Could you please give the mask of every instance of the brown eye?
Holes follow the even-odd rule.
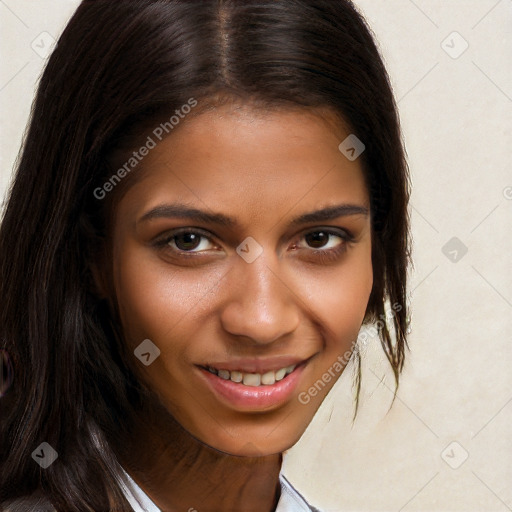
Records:
[[[305,234],[302,237],[306,244],[307,248],[324,250],[326,252],[344,246],[348,242],[352,240],[352,236],[347,232],[340,230],[316,229]]]
[[[298,251],[305,259],[317,262],[323,264],[334,263],[338,261],[348,249],[354,238],[348,231],[340,229],[317,229],[301,235],[299,243],[294,244],[293,249]]]
[[[172,252],[178,254],[189,254],[193,255],[209,251],[217,247],[213,241],[209,233],[201,231],[197,229],[187,228],[183,228],[169,233],[163,238],[156,242],[156,246],[169,249]]]
[[[319,248],[324,246],[328,242],[331,235],[330,233],[323,231],[316,231],[305,235],[305,239],[310,247],[315,248]]]
[[[187,251],[195,249],[198,247],[203,236],[195,233],[189,232],[185,232],[180,234],[179,234],[172,237],[176,247],[180,250]]]

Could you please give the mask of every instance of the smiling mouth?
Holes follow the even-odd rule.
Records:
[[[224,380],[228,380],[241,385],[253,387],[272,385],[284,379],[288,375],[292,373],[298,365],[294,364],[289,366],[284,367],[275,371],[269,371],[265,373],[250,373],[238,371],[232,371],[221,369],[217,369],[210,366],[202,367],[206,370]]]

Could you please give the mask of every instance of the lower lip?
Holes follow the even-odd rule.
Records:
[[[296,389],[303,371],[306,365],[305,363],[301,363],[289,374],[281,380],[272,385],[253,386],[249,386],[223,379],[203,368],[199,367],[200,372],[210,388],[219,398],[223,402],[229,406],[244,410],[260,410],[272,408],[279,406],[288,401]]]

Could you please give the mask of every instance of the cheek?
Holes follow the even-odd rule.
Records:
[[[177,337],[184,340],[193,335],[190,328],[209,295],[210,291],[223,276],[217,272],[206,273],[196,269],[195,271],[176,269],[169,271],[169,265],[145,248],[133,247],[129,243],[118,249],[114,274],[114,285],[123,327],[128,341],[131,345],[140,343],[145,338],[159,340],[161,343],[168,339]]]
[[[363,321],[373,283],[373,273],[371,257],[371,245],[368,243],[354,251],[340,267],[335,271],[326,272],[317,277],[308,279],[306,284],[307,290],[308,304],[314,309],[314,313],[320,324],[326,331],[327,350],[331,352],[335,351],[346,350],[356,339]]]
[[[168,309],[172,308],[175,312],[176,300],[171,292],[174,278],[163,272],[157,272],[154,265],[149,265],[147,259],[148,255],[145,250],[134,246],[129,242],[117,245],[114,255],[114,287],[125,336],[131,345],[139,343],[145,338],[154,339],[156,333],[160,328],[164,328],[169,322]]]

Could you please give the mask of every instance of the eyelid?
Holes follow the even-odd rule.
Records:
[[[334,235],[339,236],[345,239],[353,239],[354,237],[351,232],[347,229],[333,226],[320,226],[318,227],[309,228],[304,231],[300,232],[301,237],[305,236],[312,233],[321,232],[325,232]]]
[[[154,245],[161,248],[165,248],[173,238],[183,233],[190,233],[199,235],[203,238],[208,239],[212,244],[217,245],[213,239],[215,235],[208,231],[201,228],[195,227],[179,227],[181,228],[176,228],[169,231],[155,240]],[[180,251],[172,250],[179,254],[200,254],[200,252],[188,251]]]
[[[330,226],[332,227],[322,227],[314,228],[304,231],[300,235],[300,240],[304,239],[308,234],[319,233],[323,233],[329,235],[333,235],[341,238],[342,242],[334,247],[326,249],[322,248],[304,248],[307,254],[314,257],[321,264],[325,264],[337,261],[347,250],[351,243],[355,242],[356,239],[349,230],[341,228],[337,228]]]
[[[299,232],[294,238],[293,246],[297,246],[297,241],[304,239],[307,235],[320,232],[340,237],[344,242],[337,247],[328,249],[316,248],[303,248],[314,254],[325,253],[334,253],[343,251],[348,243],[352,242],[356,239],[348,229],[331,226],[320,226],[308,228]],[[171,230],[162,236],[157,238],[154,245],[160,248],[168,247],[169,242],[175,237],[183,233],[188,233],[197,234],[218,246],[213,239],[217,237],[210,232],[201,228],[189,226],[191,227],[182,227]],[[196,252],[192,251],[176,250],[171,247],[171,251],[179,255],[191,255],[200,254],[205,251]]]

